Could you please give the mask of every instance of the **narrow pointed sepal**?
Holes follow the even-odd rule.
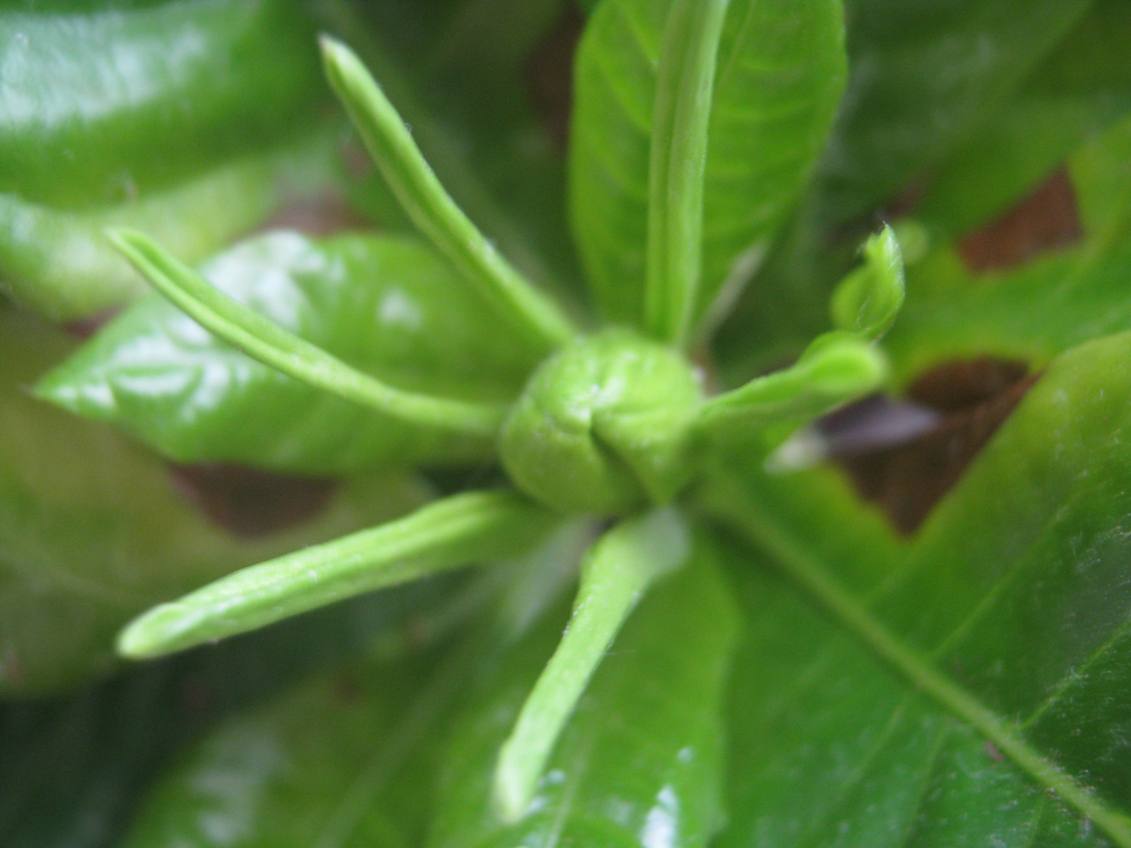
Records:
[[[500,813],[507,820],[517,820],[528,807],[556,742],[592,676],[624,622],[653,582],[682,565],[690,553],[689,530],[679,512],[666,507],[623,521],[599,539],[586,558],[571,620],[559,645],[522,708],[512,732],[501,750],[494,781],[494,797]]]
[[[131,622],[119,635],[118,652],[133,659],[154,657],[259,628],[275,622],[344,599],[465,565],[514,555],[533,545],[556,524],[550,513],[511,491],[465,493],[429,504],[403,518],[237,571],[175,601],[157,606]]]

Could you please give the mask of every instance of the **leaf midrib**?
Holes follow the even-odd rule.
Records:
[[[1012,725],[935,667],[910,646],[904,643],[830,575],[820,559],[812,555],[784,529],[765,516],[756,512],[756,507],[740,495],[741,488],[731,480],[725,484],[730,503],[744,502],[744,510],[720,508],[717,503],[710,504],[716,514],[744,536],[770,553],[776,567],[791,583],[819,606],[877,657],[933,700],[948,713],[975,729],[1040,785],[1054,792],[1067,804],[1091,821],[1121,848],[1131,848],[1131,818],[1099,798],[1030,744]]]

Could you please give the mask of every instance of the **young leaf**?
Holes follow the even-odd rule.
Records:
[[[905,295],[904,267],[899,243],[893,230],[886,225],[881,232],[868,238],[862,250],[864,260],[861,267],[855,270],[840,283],[833,295],[831,303],[833,322],[839,329],[855,333],[869,340],[879,339],[891,328],[903,304]]]
[[[656,102],[650,139],[651,147],[649,171],[647,267],[645,302],[645,324],[656,338],[683,344],[695,311],[700,282],[704,184],[711,100],[721,32],[729,0],[675,0],[665,27],[656,80]]]
[[[731,0],[719,49],[708,139],[701,280],[693,316],[700,319],[729,280],[734,287],[745,281],[768,241],[796,199],[824,142],[842,89],[844,76],[843,29],[840,0]],[[605,0],[590,18],[577,58],[570,170],[570,211],[573,228],[598,305],[613,322],[644,325],[650,146],[649,136],[656,120],[656,70],[672,0]]]
[[[429,848],[458,848],[487,845],[564,845],[593,846],[655,844],[703,848],[720,823],[719,774],[725,734],[720,711],[736,623],[727,587],[718,579],[715,550],[709,539],[697,538],[689,565],[656,586],[640,604],[597,671],[553,752],[535,798],[518,822],[504,822],[492,802],[492,769],[518,710],[561,631],[560,620],[550,621],[502,662],[482,672],[466,708],[453,729],[444,762]]]
[[[246,568],[171,602],[159,605],[133,621],[119,636],[118,647],[120,654],[134,659],[153,657],[255,629],[343,599],[479,561],[519,553],[547,531],[553,521],[548,513],[508,491],[459,494],[430,504],[409,515],[386,524]]]
[[[435,427],[470,436],[488,436],[494,432],[502,418],[502,409],[485,404],[443,399],[399,390],[353,368],[317,346],[303,340],[221,293],[207,281],[140,232],[117,230],[109,235],[114,244],[151,282],[163,296],[211,332],[263,363],[313,387],[339,396],[409,424]]]
[[[292,472],[341,474],[382,465],[482,459],[492,451],[490,439],[453,439],[450,431],[415,426],[321,392],[252,359],[199,327],[196,322],[160,297],[152,296],[132,306],[38,384],[39,395],[79,414],[117,424],[179,461],[230,461]],[[206,264],[202,272],[221,292],[348,363],[408,391],[496,403],[516,394],[534,361],[505,334],[482,332],[492,319],[484,304],[456,278],[446,262],[412,238],[379,236],[343,236],[315,242],[293,233],[270,233],[240,244]]]
[[[167,466],[110,432],[28,398],[24,389],[47,364],[63,357],[71,345],[61,336],[10,312],[0,310],[0,481],[0,694],[47,694],[111,667],[114,634],[128,619],[146,607],[215,578],[232,569],[357,529],[366,523],[392,517],[420,503],[426,490],[409,478],[391,476],[350,482],[318,515],[288,528],[249,538],[237,537],[208,521],[172,484]]]
[[[1056,360],[915,537],[906,543],[883,538],[873,516],[826,470],[770,482],[753,468],[718,469],[710,504],[759,551],[739,561],[751,613],[744,654],[765,676],[738,681],[732,713],[737,735],[730,807],[733,815],[720,845],[748,845],[753,833],[776,844],[831,841],[877,848],[909,844],[1131,845],[1130,762],[1120,754],[1127,727],[1126,712],[1111,708],[1130,691],[1131,599],[1111,588],[1128,580],[1128,516],[1131,374],[1123,365],[1131,351],[1131,333],[1082,344]],[[777,573],[749,568],[764,554]]]
[[[323,37],[322,50],[328,78],[350,114],[376,164],[410,218],[500,313],[512,330],[538,350],[554,348],[573,336],[573,329],[551,300],[532,287],[495,249],[464,214],[441,186],[394,107],[357,57],[343,44]]]
[[[512,732],[502,746],[496,771],[494,796],[504,819],[511,822],[521,817],[532,800],[554,746],[595,671],[625,621],[654,582],[682,565],[689,552],[688,531],[680,515],[669,508],[626,521],[599,539],[583,564],[581,582],[570,622],[559,645],[522,708]]]

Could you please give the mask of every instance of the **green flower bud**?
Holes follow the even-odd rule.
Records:
[[[503,427],[500,449],[503,464],[517,486],[534,498],[562,511],[620,513],[646,502],[662,503],[670,499],[688,482],[691,472],[689,431],[702,400],[700,383],[692,366],[674,350],[624,330],[613,330],[575,340],[546,361],[535,371]]]

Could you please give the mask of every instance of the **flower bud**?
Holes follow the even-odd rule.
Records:
[[[500,449],[503,464],[517,486],[535,499],[566,512],[622,513],[645,502],[661,503],[671,499],[688,480],[691,473],[689,428],[701,402],[701,389],[694,368],[674,350],[624,330],[612,330],[574,341],[549,358],[534,372],[503,426]]]

